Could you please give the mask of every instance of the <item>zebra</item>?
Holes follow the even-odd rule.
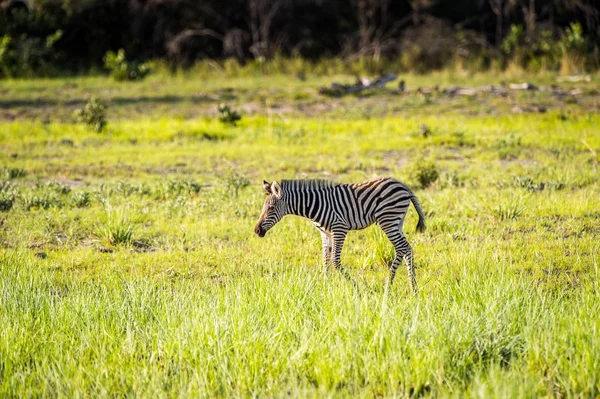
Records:
[[[382,177],[352,184],[340,184],[324,180],[287,180],[268,182],[263,180],[263,187],[267,196],[261,214],[255,227],[255,233],[261,237],[285,216],[289,214],[301,216],[310,219],[319,231],[322,239],[323,260],[326,270],[332,263],[340,272],[345,272],[341,265],[341,252],[347,233],[351,230],[363,229],[375,223],[379,225],[393,245],[395,252],[395,257],[390,268],[389,283],[393,282],[398,267],[403,258],[407,267],[409,280],[413,291],[417,293],[417,285],[414,268],[412,249],[403,233],[403,224],[410,202],[414,205],[419,218],[416,230],[422,233],[425,229],[425,217],[417,198],[404,183],[388,177]]]

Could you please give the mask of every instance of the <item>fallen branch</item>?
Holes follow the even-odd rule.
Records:
[[[534,91],[547,92],[557,97],[576,96],[583,94],[585,92],[580,88],[575,88],[567,90],[563,89],[556,85],[548,86],[537,86],[529,82],[517,83],[510,83],[506,85],[499,86],[489,85],[477,87],[463,87],[453,86],[441,89],[437,85],[430,87],[420,87],[415,89],[411,89],[407,87],[404,80],[401,80],[398,86],[398,93],[409,95],[419,94],[420,95],[429,95],[437,93],[449,96],[465,96],[469,97],[484,93],[501,96],[508,96],[511,91]],[[340,97],[344,95],[361,92],[366,89],[375,88],[383,88],[389,82],[393,81],[398,77],[394,74],[389,74],[372,81],[365,78],[361,79],[354,84],[346,84],[334,83],[329,87],[321,87],[318,93],[329,96]],[[540,109],[533,112],[545,112]]]
[[[397,76],[394,74],[387,74],[373,81],[366,78],[361,79],[355,84],[351,85],[334,82],[330,87],[323,87],[319,88],[319,93],[323,95],[339,97],[348,94],[356,93],[371,88],[383,88],[389,82],[396,80]]]
[[[562,77],[558,77],[557,80],[559,82],[573,82],[571,83],[578,82],[587,82],[587,83],[591,82],[591,76],[589,75],[569,75],[571,76]]]
[[[513,83],[509,84],[509,88],[512,90],[536,90],[538,89],[537,86],[536,86],[531,83],[526,82],[524,83]]]

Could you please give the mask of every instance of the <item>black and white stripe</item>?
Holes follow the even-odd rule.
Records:
[[[425,231],[424,215],[417,198],[407,186],[396,180],[389,178],[378,178],[354,184],[341,184],[320,180],[286,180],[270,183],[265,181],[263,185],[267,195],[263,210],[255,229],[256,233],[261,237],[285,215],[292,214],[309,218],[321,233],[323,248],[323,257],[325,265],[332,264],[341,271],[341,252],[348,231],[366,228],[374,223],[378,223],[394,247],[396,255],[390,269],[390,283],[394,278],[399,264],[404,258],[412,288],[416,292],[417,288],[412,250],[403,233],[403,223],[411,201],[419,216],[417,231]]]

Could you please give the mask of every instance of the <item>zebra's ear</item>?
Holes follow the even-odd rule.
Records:
[[[281,199],[281,188],[278,182],[274,181],[271,186],[271,190],[274,196]]]
[[[263,180],[263,187],[267,194],[271,194],[272,193],[271,188],[271,184],[269,183],[265,180]]]

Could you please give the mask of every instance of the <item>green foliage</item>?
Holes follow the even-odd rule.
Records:
[[[437,165],[432,161],[421,159],[414,163],[410,171],[410,177],[411,181],[417,183],[418,187],[422,188],[426,188],[430,186],[438,179],[439,175],[439,171]]]
[[[18,188],[10,181],[0,181],[0,212],[7,212],[11,210],[17,199],[19,194]]]
[[[238,121],[241,120],[241,115],[236,111],[231,109],[230,106],[224,103],[218,105],[219,119],[223,124],[229,124],[235,126]]]
[[[7,212],[13,207],[15,200],[14,195],[10,193],[8,193],[0,192],[0,212]]]
[[[194,181],[177,179],[164,179],[157,186],[148,190],[149,194],[158,199],[164,199],[175,198],[181,195],[198,194],[201,190],[203,186],[199,183]]]
[[[565,33],[560,41],[560,45],[564,52],[577,52],[581,53],[585,52],[588,48],[588,44],[587,40],[583,34],[583,30],[581,24],[577,22],[570,24],[570,26],[566,28]]]
[[[590,44],[583,34],[583,30],[580,23],[572,23],[566,30],[559,43],[562,54],[560,71],[564,74],[570,74],[578,72],[584,72],[586,69],[587,54],[589,53]]]
[[[74,192],[72,196],[72,201],[75,206],[79,208],[89,207],[92,203],[92,199],[90,193],[86,191],[77,191],[79,192]]]
[[[63,31],[59,29],[54,32],[46,36],[38,36],[37,32],[30,36],[26,34],[22,34],[17,37],[6,34],[0,36],[0,77],[29,77],[37,75],[51,74],[55,69],[54,63],[57,56],[55,45],[63,36]]]
[[[2,167],[4,168],[0,169],[0,173],[3,177],[4,178],[9,180],[21,178],[26,176],[27,175],[27,171],[26,170],[22,168],[8,167]]]
[[[36,192],[27,194],[22,197],[23,204],[23,208],[27,211],[38,209],[42,210],[46,210],[50,208],[60,208],[64,205],[59,198],[55,193],[45,192]]]
[[[36,186],[39,189],[46,192],[51,192],[60,195],[65,195],[71,193],[71,187],[66,184],[59,182],[55,180],[51,180],[44,183],[37,183]]]
[[[123,209],[115,209],[109,203],[106,207],[106,213],[103,222],[97,224],[94,233],[99,240],[106,245],[110,246],[127,245],[131,245],[133,241],[133,234],[137,224],[139,223],[139,219],[133,219],[129,217],[127,212]]]
[[[517,10],[522,6],[515,0],[497,2],[503,15],[499,28],[507,35],[494,49],[489,43],[495,26],[473,23],[473,17],[493,23],[494,13],[480,1],[462,2],[458,14],[448,2],[432,7],[433,2],[424,0],[401,8],[377,2],[363,8],[353,8],[350,2],[310,2],[311,12],[304,12],[302,2],[289,2],[285,9],[267,6],[260,12],[273,18],[276,35],[268,29],[258,36],[248,33],[248,21],[240,17],[237,7],[227,7],[219,0],[187,3],[183,9],[177,1],[164,1],[137,8],[122,2],[110,3],[86,0],[30,0],[30,7],[15,8],[23,2],[3,0],[0,18],[0,38],[9,38],[0,65],[3,76],[47,76],[95,70],[105,64],[118,80],[139,80],[148,73],[148,64],[128,61],[123,50],[111,51],[115,45],[128,49],[128,58],[153,57],[169,71],[192,68],[216,71],[220,74],[251,76],[282,73],[304,80],[311,74],[328,75],[339,73],[376,75],[400,69],[421,73],[444,67],[477,70],[508,61],[501,56],[504,47],[510,47],[509,62],[525,62],[530,69],[557,68],[561,55],[544,44],[553,43],[556,38],[546,41],[542,36],[576,23],[584,25],[582,33],[592,46],[598,46],[594,0],[543,2],[543,7],[535,7],[535,25],[538,31],[522,34],[506,28],[529,19]],[[152,30],[145,24],[130,23],[139,20],[151,21]],[[588,50],[586,64],[594,61],[594,55]],[[296,26],[303,26],[303,31],[297,32]]]
[[[558,41],[551,30],[543,29],[537,29],[530,35],[526,35],[522,25],[512,25],[502,42],[501,48],[510,64],[516,65],[521,68],[536,72],[542,70],[557,70],[560,54]]]
[[[0,76],[11,76],[11,72],[10,65],[11,60],[10,59],[12,55],[9,46],[11,41],[11,37],[9,35],[5,35],[0,38],[0,72],[3,74]]]
[[[513,55],[520,49],[522,45],[523,31],[523,25],[511,25],[511,26],[508,32],[505,36],[502,42],[501,47],[505,54],[509,55]]]
[[[12,209],[0,213],[0,318],[2,322],[0,397],[365,397],[483,397],[488,398],[593,397],[599,396],[600,332],[600,279],[598,255],[600,207],[598,161],[600,115],[591,107],[569,105],[543,114],[509,112],[514,102],[530,99],[494,96],[490,115],[484,93],[474,101],[462,98],[399,110],[386,104],[404,105],[405,94],[373,99],[318,100],[320,112],[263,113],[260,107],[226,140],[199,140],[202,131],[218,135],[230,130],[214,118],[187,118],[200,104],[136,102],[139,114],[126,107],[111,125],[111,135],[99,136],[54,118],[52,124],[32,113],[15,112],[16,119],[0,123],[3,166],[28,171],[26,178],[0,181],[0,197],[14,198]],[[357,290],[335,271],[322,269],[320,235],[308,220],[287,216],[261,240],[251,231],[264,202],[261,179],[324,178],[350,183],[376,176],[395,176],[418,190],[408,171],[419,162],[418,155],[434,161],[439,176],[429,189],[417,192],[430,227],[425,234],[413,234],[418,216],[411,205],[403,228],[414,251],[420,294],[413,296],[402,264],[393,285],[385,286],[394,249],[378,226],[348,233],[341,260],[358,286]],[[57,92],[65,99],[54,110],[107,86],[145,99],[152,82],[123,89],[109,77],[5,83],[8,102],[24,93]],[[299,85],[287,77],[193,82],[175,88],[186,94],[206,90],[212,97],[219,84],[235,87],[236,104],[259,103],[255,96],[272,93],[274,83]],[[411,87],[436,84],[442,79],[449,86],[495,84],[502,76],[453,76],[435,74],[422,77],[410,74]],[[23,200],[33,195],[55,201],[50,206],[25,209]],[[426,140],[418,134],[421,123],[433,129]],[[498,159],[501,148],[512,148],[508,159]],[[171,77],[163,87],[177,86],[181,77]],[[316,99],[316,85],[301,88]],[[565,192],[551,189],[552,182],[563,184]],[[296,132],[303,132],[297,140],[285,139]],[[321,110],[342,103],[335,111]],[[162,116],[147,117],[158,109]],[[598,89],[593,79],[589,91]]]
[[[75,111],[74,115],[78,122],[86,125],[89,129],[99,133],[104,129],[107,123],[106,120],[106,105],[102,100],[92,97],[86,104],[84,107]]]
[[[493,208],[494,215],[502,221],[507,220],[514,220],[521,216],[525,210],[525,206],[523,204],[521,199],[513,199],[497,205]]]
[[[494,147],[498,152],[499,159],[511,159],[516,157],[522,145],[522,138],[518,135],[513,134],[515,133],[510,133],[503,138],[499,139],[495,142]]]
[[[563,183],[552,181],[540,181],[536,180],[529,176],[515,176],[512,184],[516,187],[525,189],[531,192],[542,191],[545,189],[562,190],[566,185]]]
[[[241,190],[247,187],[251,184],[250,180],[244,176],[233,170],[230,170],[223,178],[225,185],[226,191],[226,195],[231,195],[232,193],[234,197],[238,197],[240,190]]]
[[[113,78],[118,81],[132,81],[143,80],[150,72],[150,67],[149,63],[139,63],[126,60],[125,52],[122,48],[116,53],[109,51],[104,57],[104,67],[109,70]]]

